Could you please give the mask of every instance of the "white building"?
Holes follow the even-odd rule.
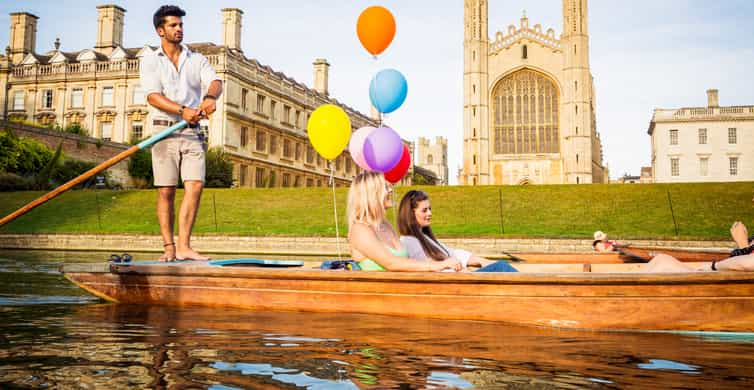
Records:
[[[708,100],[708,107],[690,107],[674,109],[655,109],[648,131],[652,144],[652,168],[655,183],[676,182],[712,182],[735,181],[754,181],[754,106],[740,106],[720,107],[718,103],[718,90],[707,90]]]

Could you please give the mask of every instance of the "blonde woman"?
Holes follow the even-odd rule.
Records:
[[[455,270],[460,270],[460,263],[457,259],[449,258],[443,261],[429,262],[409,259],[405,250],[401,245],[399,237],[386,218],[386,208],[393,207],[391,195],[393,189],[384,178],[383,173],[373,172],[363,172],[355,177],[349,190],[347,212],[349,228],[349,238],[352,259],[360,263],[361,270],[370,271],[440,271],[448,269]]]

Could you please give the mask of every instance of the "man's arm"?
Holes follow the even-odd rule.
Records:
[[[195,109],[188,107],[183,107],[179,104],[169,99],[160,93],[150,93],[147,98],[148,103],[154,107],[166,113],[172,113],[180,115],[183,119],[192,124],[196,123],[202,118],[201,109]]]
[[[216,101],[222,93],[222,81],[218,80],[213,80],[210,84],[208,88],[207,93],[204,97],[200,105],[199,110],[204,112],[206,115],[210,115],[216,111]]]

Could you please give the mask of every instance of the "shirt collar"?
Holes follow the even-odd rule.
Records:
[[[188,46],[182,43],[181,44],[182,49],[181,56],[182,56],[184,52],[187,57],[192,53]],[[158,47],[156,52],[158,56],[167,56],[161,44]]]

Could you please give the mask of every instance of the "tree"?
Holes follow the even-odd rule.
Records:
[[[230,188],[233,182],[233,166],[227,154],[223,151],[221,147],[215,147],[208,150],[206,154],[206,170],[205,187],[210,188]]]
[[[147,149],[140,150],[130,157],[128,165],[128,170],[129,174],[132,178],[136,179],[137,187],[151,187],[154,180],[152,166],[151,151]]]

